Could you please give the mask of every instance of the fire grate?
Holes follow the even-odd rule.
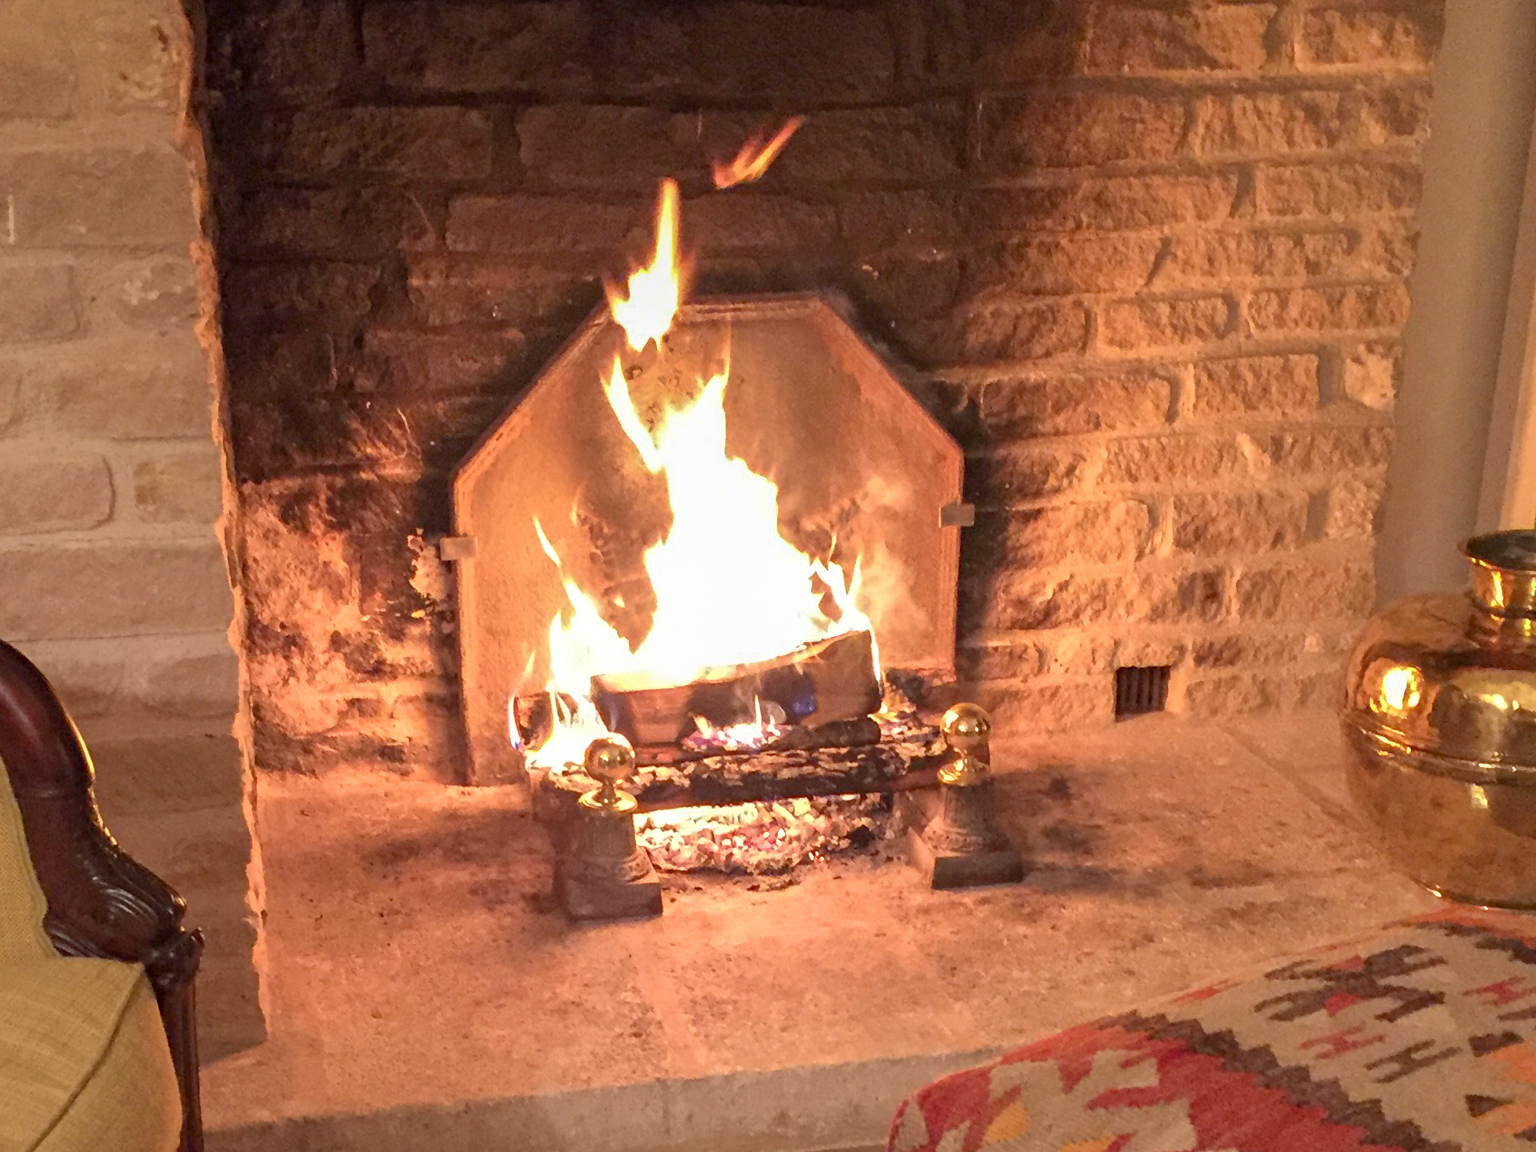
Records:
[[[1165,711],[1167,703],[1171,673],[1171,665],[1117,668],[1115,674],[1115,719],[1120,720],[1134,716]]]

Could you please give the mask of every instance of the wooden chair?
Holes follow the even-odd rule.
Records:
[[[93,764],[80,734],[43,674],[15,648],[0,640],[0,757],[19,811],[26,847],[47,909],[42,926],[60,956],[97,958],[141,966],[153,990],[181,1097],[181,1152],[200,1152],[203,1146],[194,1011],[194,981],[203,945],[201,933],[182,924],[186,904],[167,884],[121,851],[101,821],[93,795]]]

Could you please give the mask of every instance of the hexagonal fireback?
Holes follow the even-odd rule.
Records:
[[[661,357],[653,347],[639,357],[629,384],[636,411],[653,428],[660,412],[696,397],[703,381],[730,364],[725,399],[728,453],[778,485],[780,533],[811,556],[828,555],[849,573],[858,559],[865,602],[886,668],[953,668],[959,530],[942,525],[942,508],[960,499],[963,453],[827,301],[813,294],[701,300],[681,307]],[[456,562],[463,704],[471,754],[470,781],[487,784],[518,778],[521,761],[509,742],[507,712],[510,696],[546,683],[548,628],[567,603],[558,570],[541,549],[534,526],[537,520],[577,584],[603,607],[610,624],[634,644],[643,638],[646,621],[625,617],[623,605],[644,604],[649,585],[642,560],[645,549],[665,536],[671,521],[664,478],[649,474],[606,401],[602,383],[625,337],[603,308],[596,312],[467,456],[453,480],[456,533],[473,539],[472,553]]]

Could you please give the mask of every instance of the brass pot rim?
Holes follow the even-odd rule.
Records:
[[[1479,607],[1499,617],[1536,617],[1536,530],[1511,529],[1474,536],[1463,543],[1460,550],[1470,565],[1470,596]]]
[[[1536,530],[1510,529],[1477,535],[1465,540],[1460,547],[1461,554],[1474,565],[1493,568],[1519,575],[1536,575]]]

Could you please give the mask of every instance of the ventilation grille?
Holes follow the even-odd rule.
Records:
[[[1115,675],[1115,714],[1117,720],[1139,715],[1161,712],[1166,709],[1171,671],[1171,665],[1117,668]]]

